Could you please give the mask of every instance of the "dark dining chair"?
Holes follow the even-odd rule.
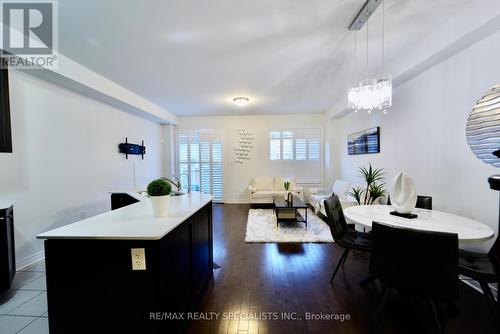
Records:
[[[331,233],[334,240],[337,244],[344,248],[344,251],[331,277],[330,283],[332,283],[340,267],[343,267],[350,250],[369,251],[371,246],[370,237],[368,233],[360,232],[348,227],[342,209],[339,199],[336,195],[333,195],[324,201],[325,209],[327,216],[327,222],[330,228]]]
[[[437,309],[436,300],[451,300],[457,298],[459,293],[458,262],[458,234],[398,228],[387,226],[373,221],[371,237],[372,244],[369,268],[371,274],[379,280],[384,288],[382,299],[377,312],[377,318],[379,320],[391,289],[395,289],[408,295],[424,297],[429,299],[431,304],[437,329],[441,334],[442,328]]]
[[[491,312],[496,316],[499,307],[489,286],[489,283],[498,283],[497,269],[498,265],[496,262],[495,254],[497,254],[500,249],[500,238],[497,238],[494,244],[488,253],[475,252],[461,249],[459,251],[459,272],[461,275],[469,277],[479,282]]]
[[[432,197],[430,196],[426,196],[418,195],[417,197],[416,208],[418,208],[432,210]],[[387,201],[387,205],[391,205],[390,196],[388,196]]]

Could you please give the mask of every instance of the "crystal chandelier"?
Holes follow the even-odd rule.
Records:
[[[372,79],[366,79],[360,82],[356,83],[350,85],[348,91],[348,108],[353,110],[356,112],[359,110],[366,110],[369,114],[374,110],[381,110],[385,114],[392,105],[392,76],[384,74]],[[383,9],[382,18],[382,62],[384,66],[384,15],[385,17],[384,2],[382,2]],[[368,21],[367,23],[367,44],[366,67],[368,73]],[[355,38],[355,60],[356,58],[356,48],[357,42]]]
[[[355,110],[366,110],[370,112],[373,110],[383,110],[385,114],[392,105],[392,79],[390,75],[382,75],[374,79],[367,79],[355,84],[350,85],[348,93],[348,108]]]

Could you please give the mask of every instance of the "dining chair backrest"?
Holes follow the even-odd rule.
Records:
[[[493,245],[490,249],[488,253],[488,256],[493,264],[498,278],[500,275],[500,239],[498,236]]]
[[[416,208],[418,208],[432,210],[432,197],[430,196],[424,196],[418,195],[417,198]]]
[[[339,198],[335,195],[332,195],[324,201],[324,204],[327,217],[327,222],[330,228],[334,240],[338,240],[346,233],[348,229]]]
[[[371,254],[369,268],[371,274],[390,287],[416,295],[438,298],[451,299],[457,297],[459,284],[458,275],[458,234],[427,231],[391,227],[373,221],[371,234],[372,240]]]
[[[426,196],[418,195],[417,198],[416,206],[414,207],[418,208],[432,210],[432,197],[430,196]],[[387,198],[387,205],[391,205],[390,195]]]

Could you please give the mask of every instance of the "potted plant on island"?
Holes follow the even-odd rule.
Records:
[[[171,190],[171,183],[168,182],[162,179],[158,179],[149,183],[147,187],[147,193],[150,198],[153,210],[154,217],[163,217],[167,216],[169,207],[170,196]]]

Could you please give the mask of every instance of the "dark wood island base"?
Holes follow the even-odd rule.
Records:
[[[212,202],[209,202],[159,240],[47,239],[45,245],[49,322],[50,334],[103,333],[180,333],[185,331],[188,325],[186,312],[193,311],[202,297],[213,274]],[[145,248],[146,270],[132,270],[131,248]]]

